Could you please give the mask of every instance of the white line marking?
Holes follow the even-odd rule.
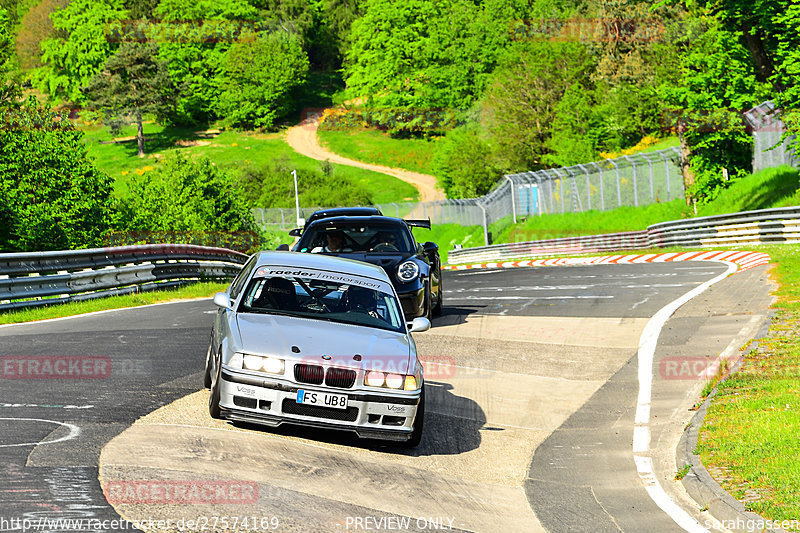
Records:
[[[27,446],[37,446],[43,444],[50,444],[62,442],[73,439],[79,436],[81,432],[80,428],[74,425],[68,423],[44,419],[24,418],[0,418],[0,420],[21,421],[28,421],[41,422],[60,425],[69,428],[69,434],[56,440],[27,443],[13,444],[0,444],[0,448]]]
[[[493,297],[485,296],[453,297],[448,298],[448,301],[459,301],[490,300],[556,300],[579,299],[612,299],[616,297],[609,295],[600,295],[596,296],[586,295],[566,295],[562,296],[533,296],[529,297],[521,296],[499,296]]]
[[[192,302],[197,302],[205,300],[211,300],[211,298],[189,298],[191,299],[186,299],[167,302],[163,302],[143,305],[139,306],[111,309],[56,318],[15,323],[11,324],[4,324],[0,325],[0,329],[17,326],[22,326],[46,323],[92,316],[114,312],[139,309],[157,306],[174,304]]]
[[[459,273],[459,277],[468,276],[480,275],[497,273],[507,271],[504,269],[496,269],[492,270],[482,270],[475,272],[464,272],[460,274]]]
[[[653,377],[653,361],[659,336],[666,322],[677,309],[712,286],[735,272],[739,268],[736,264],[724,261],[720,261],[728,266],[726,271],[681,296],[661,309],[649,320],[640,337],[638,355],[638,372],[639,390],[635,420],[637,425],[634,429],[633,445],[632,449],[638,472],[651,499],[683,529],[692,533],[709,532],[700,523],[679,506],[666,494],[656,478],[650,457],[639,455],[649,452],[649,424]]]

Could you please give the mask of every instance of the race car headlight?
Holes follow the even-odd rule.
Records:
[[[367,373],[365,380],[366,385],[373,387],[380,387],[384,385],[385,377],[383,372],[376,371],[372,371]]]
[[[403,376],[396,374],[386,374],[386,387],[394,389],[399,389],[403,387],[404,381],[405,376]]]
[[[412,281],[418,277],[419,273],[419,266],[413,261],[409,260],[404,262],[398,267],[397,274],[398,279],[403,282],[408,282]]]
[[[262,366],[263,362],[261,357],[253,355],[243,355],[243,368],[249,370],[260,370]]]
[[[405,379],[404,390],[409,391],[413,391],[418,390],[417,380],[415,376],[408,375]]]
[[[241,361],[241,368],[253,371],[260,371],[273,374],[282,374],[284,371],[284,360],[273,357],[265,357],[248,354],[244,354],[236,353],[232,361]]]
[[[284,370],[284,360],[272,357],[263,358],[262,370],[265,372],[275,374],[282,374]]]

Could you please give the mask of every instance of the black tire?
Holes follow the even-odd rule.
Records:
[[[439,284],[437,294],[437,302],[433,309],[433,316],[441,316],[443,312],[443,285],[442,280],[440,274],[439,280]]]
[[[420,444],[423,434],[424,425],[425,403],[424,387],[421,393],[420,400],[413,425],[412,437],[404,443],[404,447],[409,448],[415,448]]]
[[[211,386],[212,381],[211,370],[211,361],[212,353],[211,344],[210,342],[207,354],[205,363],[204,380],[203,378],[204,387],[208,390]]]
[[[215,378],[210,385],[209,404],[209,413],[212,418],[217,419],[221,419],[220,398],[221,364],[218,364],[216,373],[215,374]]]
[[[432,291],[432,283],[429,278],[424,293],[424,300],[423,304],[425,311],[423,316],[431,321],[433,312]]]

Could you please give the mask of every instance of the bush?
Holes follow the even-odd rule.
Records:
[[[486,194],[491,188],[502,176],[502,171],[496,163],[490,144],[482,138],[476,127],[466,126],[451,131],[446,138],[438,142],[434,156],[433,165],[441,187],[445,192],[448,198],[472,198]]]
[[[298,175],[298,187],[301,206],[321,206],[325,207],[363,205],[371,205],[373,200],[369,192],[361,186],[335,174],[334,167],[327,162],[321,162],[321,171],[304,171]],[[294,181],[291,175],[293,169],[287,157],[281,157],[265,167],[244,170],[241,177],[246,197],[254,207],[295,207]]]
[[[0,248],[4,251],[32,251],[82,248],[101,245],[101,234],[108,229],[112,206],[112,180],[93,165],[81,140],[83,134],[75,129],[66,117],[42,108],[32,98],[18,110],[3,110],[0,128],[0,192],[4,201],[0,204]]]
[[[241,194],[236,180],[224,173],[205,157],[193,161],[179,152],[166,158],[157,165],[154,170],[133,178],[129,185],[130,193],[121,203],[114,226],[121,230],[163,232],[231,232],[252,231],[254,227],[253,217]]]

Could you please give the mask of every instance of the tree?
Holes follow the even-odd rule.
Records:
[[[292,35],[280,34],[263,34],[255,40],[235,43],[223,58],[218,113],[228,125],[249,128],[271,128],[276,120],[286,116],[292,109],[289,96],[292,89],[303,84],[309,67],[308,59],[298,39]]]
[[[747,129],[741,113],[768,98],[768,86],[759,82],[748,50],[742,42],[741,32],[727,30],[716,17],[705,16],[704,20],[707,30],[689,45],[682,59],[680,82],[676,85],[667,85],[661,90],[672,111],[671,121],[680,137],[684,163],[683,175],[688,204],[693,201],[706,202],[714,199],[718,193],[728,185],[727,180],[751,172],[752,138]]]
[[[119,22],[128,16],[122,5],[122,0],[72,0],[67,6],[54,12],[51,17],[57,36],[43,41],[41,45],[43,68],[38,78],[39,87],[54,99],[82,103],[84,98],[81,90],[115,51],[118,45],[110,36],[120,28]]]
[[[161,21],[150,25],[146,31],[148,39],[159,43],[159,58],[166,63],[171,78],[177,89],[175,113],[171,118],[174,122],[188,124],[204,124],[216,118],[222,81],[221,69],[225,53],[237,41],[243,29],[250,39],[258,19],[258,10],[244,0],[200,0],[189,2],[182,0],[161,0],[154,13]]]
[[[41,66],[42,53],[41,44],[44,40],[54,38],[55,32],[50,15],[57,10],[67,5],[68,0],[42,0],[31,7],[20,20],[16,43],[16,49],[20,67],[24,70],[31,70]]]
[[[586,83],[593,64],[583,44],[576,42],[556,42],[537,40],[518,43],[508,50],[500,66],[494,74],[485,98],[488,114],[487,124],[500,152],[507,158],[506,166],[513,169],[534,169],[546,167],[548,163],[545,157],[551,150],[549,143],[552,133],[552,125],[556,118],[558,107],[567,89],[577,83]]]
[[[95,168],[81,139],[83,134],[75,129],[65,116],[56,114],[39,106],[32,96],[19,110],[5,110],[0,118],[0,194],[0,248],[4,251],[31,251],[81,248],[101,245],[103,232],[108,229],[112,206],[112,179]]]
[[[11,30],[11,19],[8,13],[5,9],[0,8],[0,108],[14,104],[19,97],[20,93],[19,86],[13,74],[12,60],[14,51],[14,47],[13,38]]]
[[[89,82],[83,91],[91,105],[100,109],[106,119],[106,123],[111,125],[113,130],[118,131],[122,119],[131,118],[137,123],[138,157],[144,157],[143,115],[151,113],[164,117],[173,106],[174,87],[164,64],[158,60],[158,47],[153,43],[126,42],[122,44],[116,53],[108,59],[102,69]]]
[[[416,112],[447,109],[466,110],[475,102],[483,90],[502,50],[511,42],[509,28],[511,19],[519,14],[518,3],[512,0],[495,0],[482,6],[470,0],[447,0],[435,2],[424,0],[365,0],[363,16],[353,22],[350,33],[352,42],[345,61],[345,76],[350,93],[357,97],[368,96],[375,108],[388,107],[408,110],[411,116]]]

